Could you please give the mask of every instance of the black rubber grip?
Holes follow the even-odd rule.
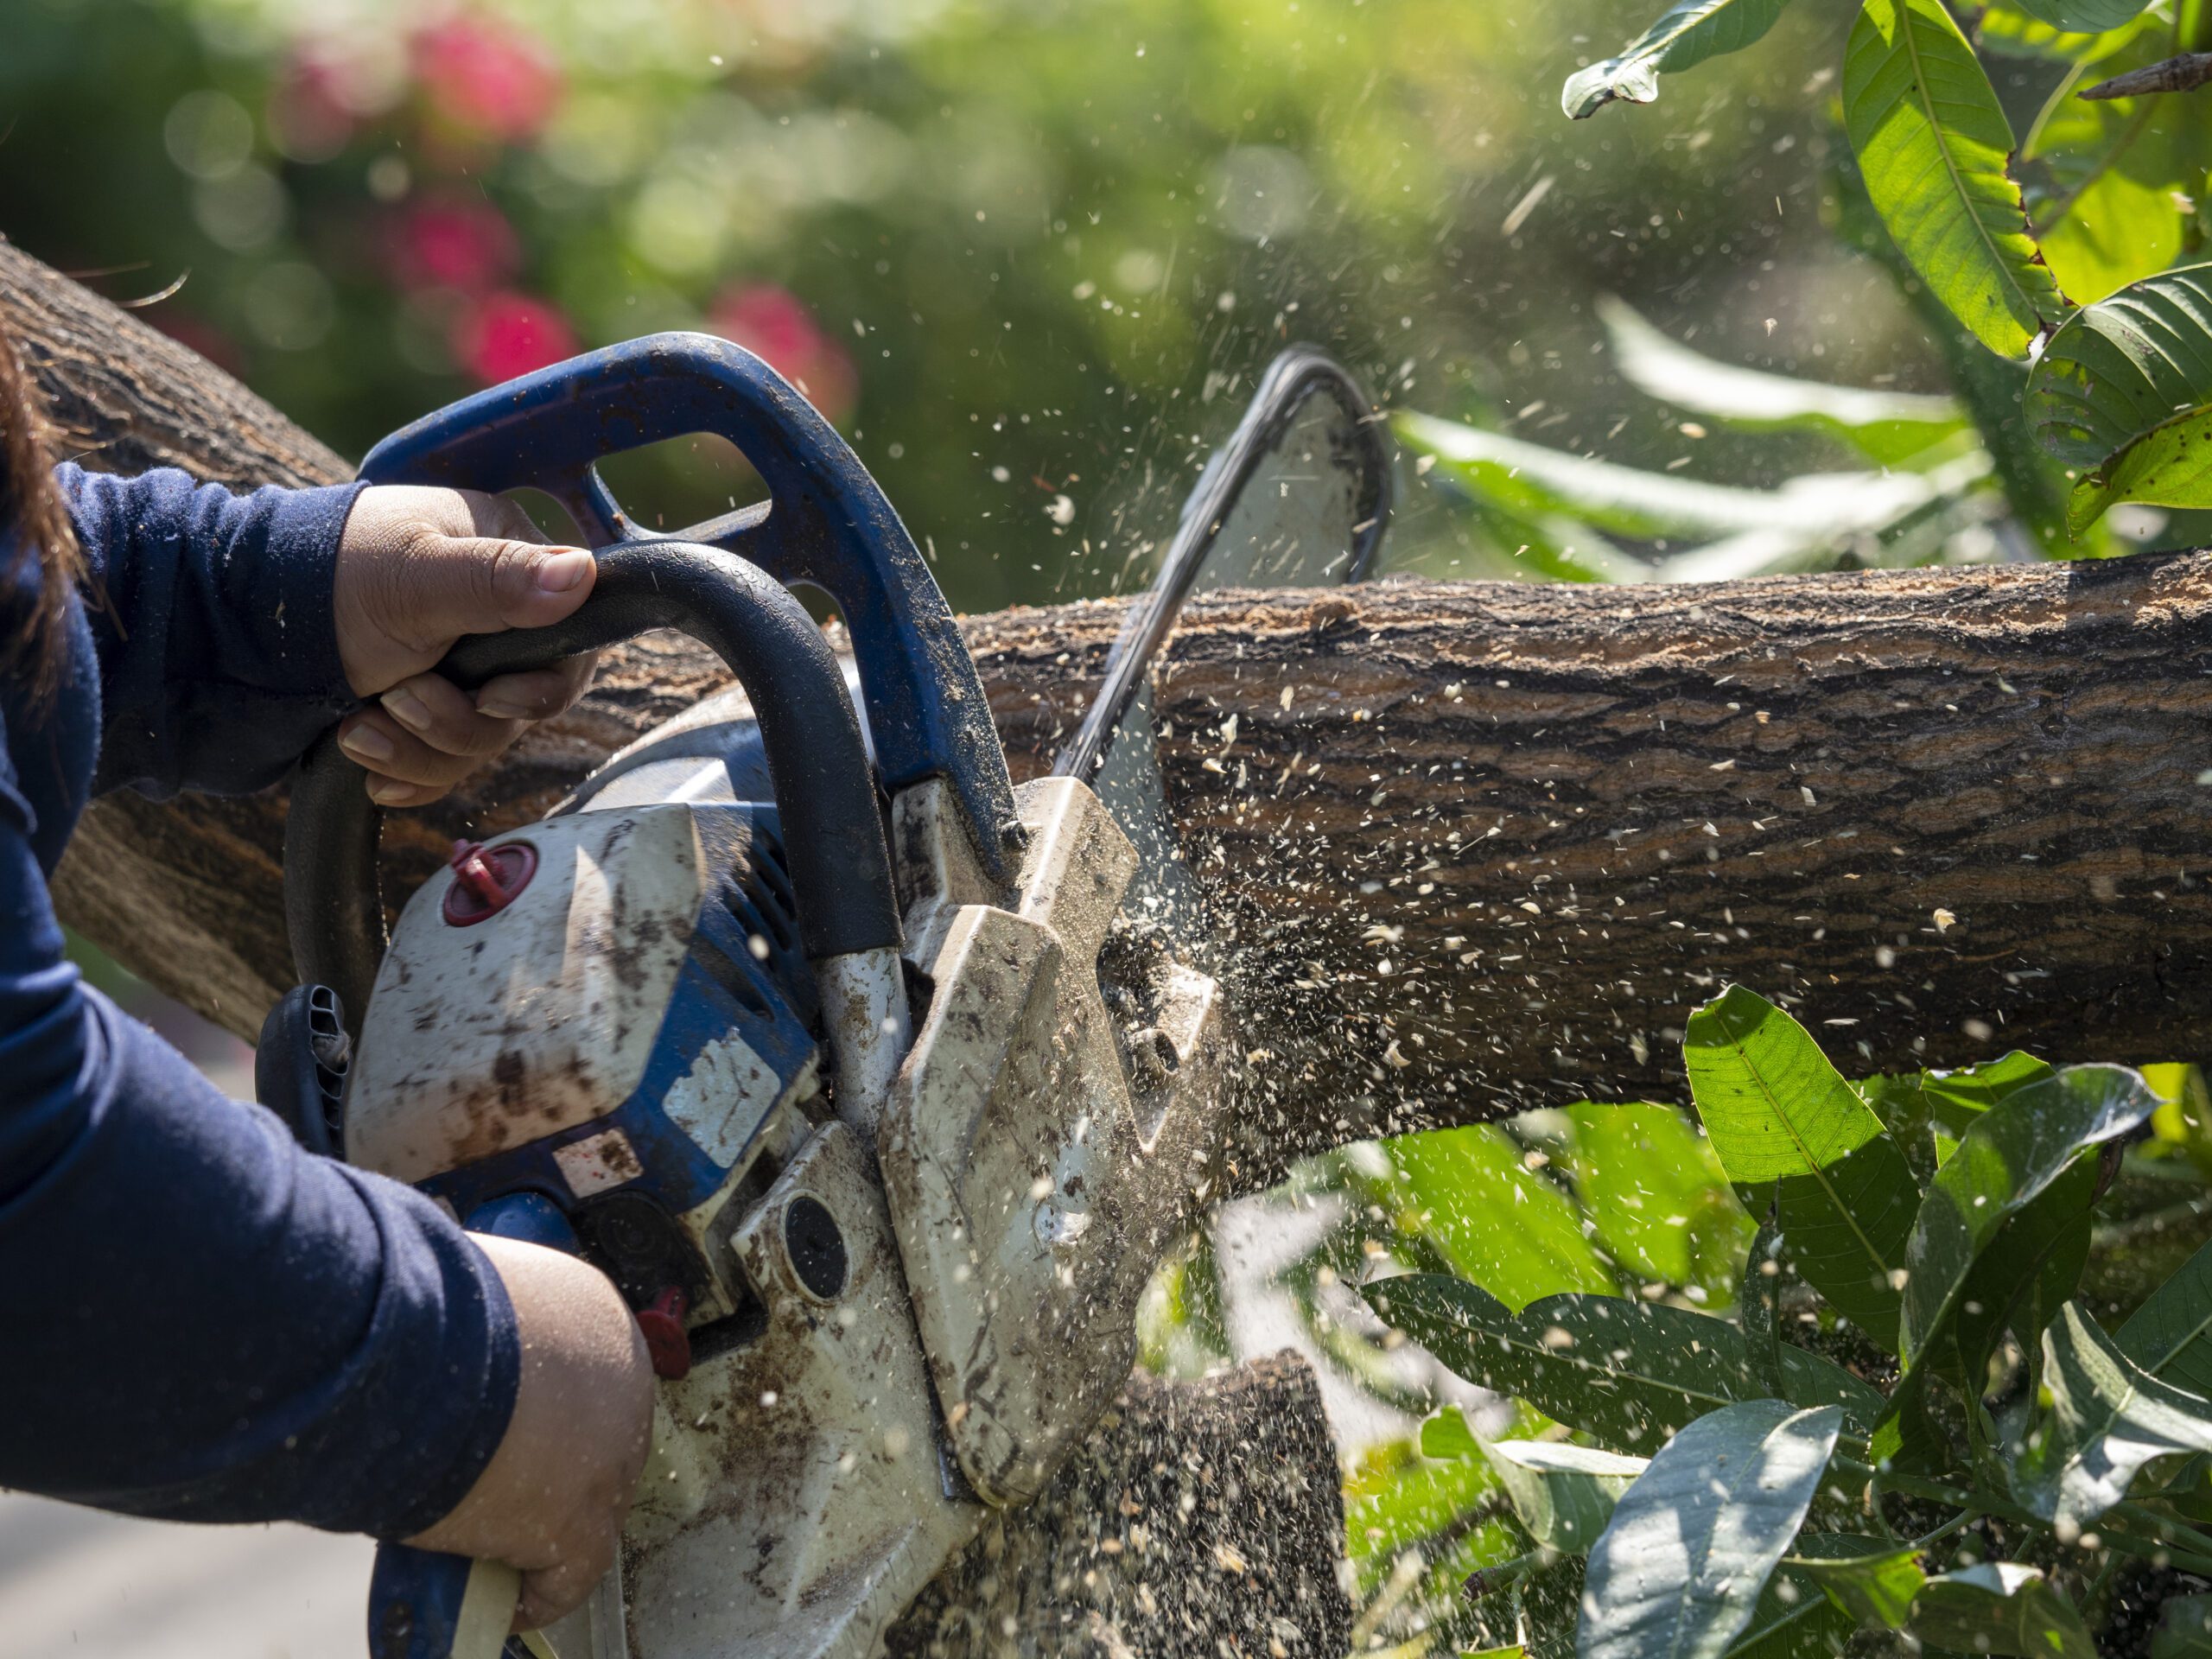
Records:
[[[646,542],[601,550],[593,594],[569,620],[548,627],[470,637],[459,642],[437,671],[468,690],[500,675],[537,669],[663,627],[682,631],[715,651],[748,694],[760,728],[791,866],[803,944],[811,960],[901,944],[895,888],[871,761],[842,673],[818,627],[790,590],[738,556],[690,542]],[[302,982],[332,986],[357,1031],[385,944],[377,864],[381,812],[365,794],[363,770],[337,747],[334,730],[309,750],[293,784],[285,835],[285,913],[296,967]]]

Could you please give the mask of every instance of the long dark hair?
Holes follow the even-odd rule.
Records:
[[[0,548],[12,540],[14,556],[0,578],[30,601],[24,606],[0,606],[0,670],[28,677],[41,695],[54,689],[62,664],[67,606],[82,573],[84,560],[61,498],[53,481],[49,423],[40,391],[25,374],[3,322],[0,322]],[[27,561],[39,571],[35,600],[29,596],[32,584],[22,580]]]

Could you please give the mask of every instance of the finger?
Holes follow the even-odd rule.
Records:
[[[367,775],[366,793],[378,807],[393,810],[404,810],[426,806],[443,798],[450,791],[448,787],[410,785],[372,772]]]
[[[579,1608],[613,1564],[617,1539],[613,1529],[607,1528],[583,1549],[567,1554],[559,1564],[524,1573],[512,1630],[518,1632],[542,1629]]]
[[[340,749],[372,775],[371,794],[383,804],[418,804],[419,801],[385,801],[373,785],[378,779],[428,787],[441,794],[473,770],[477,763],[473,757],[452,755],[434,748],[398,724],[379,708],[354,715],[341,724],[338,741]]]
[[[463,506],[474,534],[480,537],[513,540],[543,544],[550,541],[519,503],[509,497],[471,490],[457,490],[453,493]]]
[[[520,734],[524,725],[519,718],[503,717],[484,710],[477,699],[437,674],[416,675],[383,693],[378,702],[399,724],[433,748],[448,754],[482,759],[499,753]]]
[[[595,575],[595,562],[587,550],[545,546],[518,539],[431,536],[416,542],[404,561],[393,561],[385,608],[391,632],[403,639],[450,639],[459,635],[547,626],[567,618],[588,596]]]
[[[577,702],[590,685],[596,665],[596,655],[588,655],[566,660],[547,670],[503,676],[489,681],[475,693],[475,708],[480,714],[498,719],[542,720],[560,714]]]

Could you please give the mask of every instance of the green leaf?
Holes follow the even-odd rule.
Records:
[[[1900,1353],[1905,1363],[1872,1448],[1877,1461],[1938,1466],[1948,1458],[1925,1418],[1923,1393],[1932,1369],[1946,1358],[1958,1362],[1952,1323],[1971,1295],[1978,1264],[2012,1223],[2085,1154],[2127,1132],[2155,1109],[2158,1098],[2137,1074],[2121,1066],[2074,1066],[2013,1090],[1972,1122],[1923,1199],[1906,1252]],[[2035,1247],[1999,1261],[1995,1292],[2008,1304],[2021,1285],[2003,1282],[2006,1273],[2039,1274],[2044,1260],[2056,1249],[2060,1217],[2048,1208],[2038,1211],[2023,1234]],[[1970,1340],[1978,1345],[2006,1314],[1986,1300]]]
[[[1877,1343],[1895,1350],[1900,1297],[1891,1276],[1902,1268],[1917,1191],[1904,1155],[1877,1116],[1796,1020],[1750,990],[1735,985],[1688,1019],[1684,1055],[1694,1100],[1725,1170],[1745,1185],[1778,1180],[1781,1225],[1789,1251],[1802,1276]]]
[[[1839,1609],[1810,1579],[1785,1563],[1772,1574],[1760,1596],[1750,1623],[1726,1652],[1726,1659],[1840,1659],[1856,1627],[1855,1621]]]
[[[1781,1274],[1778,1261],[1782,1240],[1772,1211],[1760,1222],[1746,1258],[1737,1303],[1738,1323],[1744,1335],[1752,1373],[1772,1395],[1783,1394],[1780,1303]]]
[[[2012,3],[2034,18],[2057,29],[2082,32],[2097,32],[2119,28],[2134,20],[2149,5],[2149,0],[2012,0]]]
[[[1684,1056],[1694,1103],[1723,1167],[1733,1181],[1755,1185],[1785,1177],[1814,1174],[1883,1135],[1882,1123],[1795,1019],[1746,988],[1732,985],[1718,998],[1694,1011],[1688,1022]]]
[[[1363,1294],[1379,1316],[1420,1344],[1455,1374],[1480,1386],[1524,1399],[1540,1411],[1618,1450],[1654,1444],[1699,1417],[1728,1403],[1767,1397],[1751,1370],[1743,1334],[1733,1324],[1689,1310],[1611,1296],[1560,1295],[1532,1303],[1518,1315],[1479,1287],[1443,1274],[1407,1274],[1366,1286]],[[1833,1363],[1786,1344],[1781,1349],[1784,1384],[1792,1405],[1838,1406],[1855,1438],[1869,1434],[1884,1403],[1880,1393]]]
[[[1848,442],[1884,465],[1896,465],[1966,429],[1967,416],[1955,401],[1947,397],[1848,388],[1754,371],[1707,358],[1672,340],[1617,296],[1600,296],[1596,307],[1624,376],[1654,399],[1754,432],[1812,429]]]
[[[2058,29],[2019,10],[2017,0],[1997,0],[1984,11],[1975,35],[1978,45],[2000,54],[2027,57],[2073,65],[2099,62],[2134,39],[2145,20],[2139,16],[2133,23],[2095,33]]]
[[[1842,1414],[1832,1407],[1796,1412],[1778,1402],[1757,1401],[1735,1404],[1690,1424],[1662,1449],[1620,1501],[1589,1558],[1577,1649],[1579,1659],[1642,1659],[1658,1653],[1681,1659],[1719,1659],[1750,1623],[1763,1587],[1802,1523],[1836,1446]]]
[[[1937,1119],[1958,1134],[1963,1134],[1975,1118],[2021,1089],[2054,1077],[2056,1070],[2045,1062],[2015,1049],[1993,1061],[1949,1071],[1931,1071],[1922,1074],[1921,1086]]]
[[[2079,537],[2113,505],[2126,501],[2174,507],[2212,506],[2212,408],[2202,408],[2177,416],[2151,429],[2078,482],[2069,495],[2067,509],[2069,532]]]
[[[2079,77],[2069,74],[2053,92],[2022,149],[2030,168],[2032,233],[2063,290],[2080,303],[2101,300],[2134,281],[2162,272],[2183,252],[2194,198],[2212,161],[2212,129],[2184,99],[2158,97],[2088,100],[2075,96]],[[2149,34],[2113,60],[2101,73],[2123,73],[2159,60],[2169,47],[2163,35]]]
[[[2126,1496],[2132,1479],[2150,1459],[2170,1453],[2212,1452],[2212,1402],[2156,1378],[2135,1365],[2078,1303],[2068,1303],[2044,1336],[2045,1386],[2052,1401],[2049,1412],[2012,1471],[2015,1496],[2034,1512],[2060,1526],[2086,1527]]]
[[[1789,1403],[1802,1408],[1834,1403],[1845,1412],[1846,1432],[1859,1441],[1867,1440],[1888,1404],[1883,1392],[1827,1357],[1786,1343],[1780,1346],[1784,1396]]]
[[[2087,1261],[2100,1173],[2095,1158],[2080,1158],[2006,1224],[1998,1245],[1980,1253],[1961,1292],[1949,1342],[1955,1357],[1946,1363],[1965,1385],[1980,1393],[2001,1335],[2009,1327],[2016,1332],[2026,1354],[2039,1355],[2041,1331],[2063,1303],[2073,1298]]]
[[[1875,532],[1928,505],[1957,482],[1910,472],[1815,474],[1793,479],[1777,490],[1764,491],[1712,484],[1569,454],[1487,430],[1415,413],[1402,412],[1393,416],[1393,430],[1411,451],[1435,457],[1435,471],[1467,492],[1522,519],[1541,520],[1546,514],[1565,514],[1600,531],[1635,537],[1732,537],[1743,532],[1770,532],[1826,548],[1854,535]]]
[[[2053,336],[2030,377],[2025,408],[2031,426],[2049,452],[2071,467],[2098,467],[2147,431],[2177,416],[2212,407],[2212,264],[2173,270],[2135,283],[2076,314]]]
[[[2146,1373],[2200,1396],[2212,1397],[2212,1243],[2206,1244],[2158,1287],[2116,1334],[2115,1343],[2130,1361]]]
[[[1770,29],[1788,0],[1678,0],[1619,55],[1588,67],[1567,79],[1562,92],[1562,108],[1570,118],[1585,119],[1613,100],[1649,104],[1656,99],[1658,75],[1684,70],[1711,57],[1737,51],[1754,43]]]
[[[2150,1659],[2212,1659],[2212,1594],[2167,1598],[2162,1606],[2160,1624],[2151,1638]]]
[[[1423,1420],[1419,1428],[1418,1446],[1423,1457],[1433,1459],[1452,1460],[1483,1457],[1483,1445],[1467,1422],[1464,1412],[1458,1407],[1446,1407]]]
[[[1819,1586],[1836,1606],[1862,1624],[1894,1630],[1903,1629],[1914,1600],[1927,1580],[1918,1552],[1890,1541],[1853,1535],[1808,1534],[1799,1540],[1797,1554],[1785,1558],[1784,1565]]]
[[[2096,1648],[2073,1608],[2038,1570],[2012,1562],[1985,1563],[1929,1579],[1916,1600],[1908,1630],[1925,1645],[1962,1652],[2017,1656],[2018,1659],[2098,1659]]]
[[[1897,247],[1937,298],[1984,344],[2001,356],[2018,358],[2063,318],[2066,301],[2029,236],[2022,192],[2006,171],[2014,137],[1981,65],[1941,0],[1867,0],[1849,39],[1843,79],[1844,121],[1870,197]]]
[[[1995,1061],[1951,1071],[1936,1071],[1860,1080],[1856,1086],[1905,1152],[1918,1182],[1924,1187],[1973,1120],[2013,1090],[2052,1074],[2050,1065],[2014,1050]]]
[[[1347,1553],[1365,1594],[1372,1594],[1385,1580],[1406,1550],[1427,1546],[1500,1491],[1494,1470],[1484,1458],[1445,1460],[1419,1458],[1411,1446],[1400,1440],[1370,1447],[1362,1453],[1345,1478],[1344,1493]],[[1433,1572],[1448,1585],[1480,1567],[1501,1560],[1522,1547],[1503,1519],[1467,1531],[1446,1549],[1427,1549]]]
[[[1544,1295],[1567,1291],[1612,1292],[1617,1285],[1584,1233],[1578,1208],[1560,1185],[1524,1166],[1522,1147],[1494,1126],[1476,1126],[1398,1137],[1383,1143],[1397,1173],[1396,1190],[1408,1211],[1401,1224],[1436,1246],[1452,1268],[1516,1308]]]
[[[1644,1281],[1706,1288],[1708,1306],[1724,1306],[1732,1287],[1729,1273],[1752,1229],[1709,1144],[1683,1112],[1670,1105],[1584,1103],[1566,1110],[1572,1136],[1555,1159],[1570,1174],[1599,1245],[1623,1268]]]
[[[2058,1179],[2078,1156],[2131,1130],[2157,1108],[2158,1099],[2137,1073],[2118,1065],[2072,1066],[2012,1093],[1972,1123],[1923,1201],[1904,1255],[1908,1279],[1903,1300],[1902,1354],[1908,1364],[1916,1363],[1952,1317],[1972,1266],[2009,1222]]]
[[[1648,1465],[1646,1460],[1571,1444],[1511,1440],[1495,1443],[1487,1447],[1494,1470],[1512,1503],[1516,1517],[1535,1542],[1570,1554],[1585,1554],[1604,1530],[1621,1497]]]
[[[1748,1370],[1740,1332],[1732,1325],[1688,1310],[1648,1305],[1611,1296],[1563,1295],[1534,1302],[1519,1315],[1478,1287],[1441,1274],[1412,1274],[1367,1286],[1363,1294],[1378,1315],[1419,1343],[1454,1373],[1483,1387],[1525,1399],[1537,1409],[1618,1449],[1656,1443],[1695,1418],[1738,1400],[1759,1397]]]

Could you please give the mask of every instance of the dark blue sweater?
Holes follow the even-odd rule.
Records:
[[[126,480],[63,467],[58,473],[97,582],[92,602],[72,607],[67,670],[58,695],[41,702],[22,677],[0,673],[0,1484],[133,1513],[208,1521],[298,1520],[335,1529],[404,1536],[442,1516],[481,1472],[512,1413],[519,1361],[512,1306],[490,1265],[446,1215],[406,1186],[302,1153],[269,1112],[224,1098],[181,1055],[81,981],[68,962],[46,886],[90,794],[126,785],[160,799],[183,789],[245,792],[276,781],[311,737],[353,704],[338,657],[331,598],[336,548],[354,487],[235,495],[168,470]],[[0,643],[18,637],[38,573],[0,538]]]

